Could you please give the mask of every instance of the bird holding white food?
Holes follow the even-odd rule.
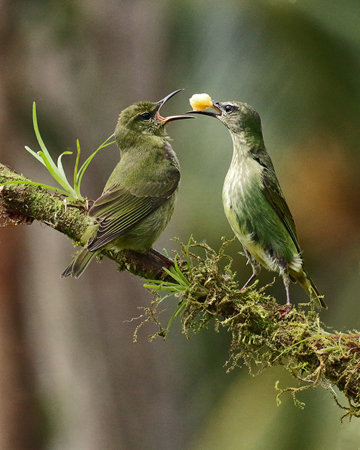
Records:
[[[233,144],[233,158],[224,182],[222,199],[225,213],[230,225],[243,247],[253,272],[243,289],[247,288],[259,274],[262,266],[268,270],[278,272],[283,279],[286,292],[286,306],[284,315],[288,313],[291,307],[289,287],[290,281],[297,282],[306,290],[311,299],[324,308],[328,308],[305,268],[301,250],[299,245],[294,221],[279,184],[272,161],[266,150],[263,138],[260,117],[258,113],[248,104],[235,101],[221,102],[213,101],[208,94],[194,94],[190,100],[192,112],[217,118],[229,129]],[[216,110],[216,113],[204,110],[211,107]]]

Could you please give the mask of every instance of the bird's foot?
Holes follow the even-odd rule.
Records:
[[[285,288],[286,292],[286,304],[285,306],[278,309],[278,313],[279,312],[282,314],[280,316],[280,320],[287,316],[290,312],[292,307],[290,299],[289,286],[290,282],[290,278],[287,277],[287,278],[284,277]]]
[[[291,304],[287,304],[283,307],[279,308],[278,309],[277,311],[281,313],[279,320],[280,318],[280,320],[287,316],[290,312],[292,308]]]

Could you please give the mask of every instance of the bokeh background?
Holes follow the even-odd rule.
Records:
[[[24,144],[38,150],[31,121],[32,102],[36,100],[41,133],[54,157],[66,150],[75,150],[75,141],[79,137],[84,159],[113,132],[120,110],[138,100],[156,101],[177,88],[187,88],[168,103],[163,114],[183,113],[189,109],[188,99],[193,93],[208,92],[216,101],[237,100],[252,104],[262,117],[264,137],[295,220],[308,268],[330,307],[321,317],[328,326],[342,332],[359,327],[360,255],[360,6],[359,0],[231,0],[220,2],[212,0],[31,0],[0,0],[0,161],[38,182],[51,182],[44,168],[24,150]],[[174,323],[166,341],[148,342],[148,335],[156,331],[149,325],[140,329],[137,343],[133,343],[133,332],[143,311],[138,309],[152,301],[141,280],[127,273],[118,273],[113,262],[93,263],[80,280],[59,278],[74,251],[71,240],[36,222],[32,225],[0,229],[0,444],[1,450],[118,450],[313,449],[355,450],[360,447],[360,421],[340,423],[341,412],[327,391],[319,388],[299,396],[306,404],[305,410],[296,409],[289,395],[276,407],[274,383],[279,379],[281,387],[298,384],[281,369],[272,369],[252,378],[245,367],[226,373],[230,337],[224,329],[217,333],[210,327],[198,335],[183,336],[179,323]],[[168,128],[182,168],[182,182],[173,220],[154,247],[171,251],[179,247],[170,239],[175,236],[186,242],[191,235],[218,250],[222,236],[233,237],[222,210],[221,189],[231,158],[232,143],[225,127],[205,116],[196,120],[176,122]],[[102,151],[90,166],[83,181],[83,193],[93,199],[99,195],[120,154],[113,145]],[[241,284],[251,273],[236,241],[229,248]],[[268,292],[284,301],[283,283],[279,279]],[[302,288],[291,286],[293,302],[307,301]],[[262,284],[272,281],[274,275],[261,273]],[[166,306],[171,312],[177,300],[168,298]],[[73,167],[74,159],[68,158],[68,171]]]

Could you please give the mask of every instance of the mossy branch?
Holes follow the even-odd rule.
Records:
[[[64,197],[55,193],[51,193],[37,185],[32,185],[30,180],[16,173],[5,165],[0,164],[0,220],[4,226],[9,225],[16,225],[22,223],[30,223],[34,220],[41,222],[68,236],[77,244],[80,244],[81,237],[89,223],[86,205],[80,202],[67,202]],[[117,253],[109,251],[103,251],[104,255],[118,263],[120,270],[126,270],[136,275],[146,278],[156,278],[161,272],[165,261],[154,250],[144,254],[128,251]],[[17,184],[3,184],[13,182]]]
[[[297,393],[320,385],[330,391],[338,405],[346,411],[343,417],[360,417],[360,332],[354,331],[348,334],[327,332],[313,304],[301,304],[293,308],[287,316],[280,320],[279,305],[275,299],[265,294],[266,286],[256,290],[257,282],[243,292],[239,287],[235,275],[231,270],[231,258],[225,254],[225,249],[230,241],[226,241],[217,253],[207,245],[191,241],[187,246],[182,244],[182,252],[175,258],[182,262],[179,269],[186,283],[181,278],[176,286],[174,281],[179,274],[175,273],[173,282],[163,281],[153,281],[157,290],[172,290],[179,299],[178,307],[174,315],[181,316],[184,334],[188,334],[189,330],[199,331],[211,322],[215,323],[215,329],[225,327],[232,336],[230,355],[227,365],[229,371],[238,366],[239,361],[247,365],[251,373],[258,372],[268,367],[280,365],[286,368],[300,383],[300,387],[290,387],[281,389],[276,385],[278,391],[277,402],[281,403],[280,397],[286,392],[291,392],[296,406],[301,408],[305,405],[297,399]],[[147,321],[154,321],[160,329],[154,336],[166,337],[169,326],[163,328],[159,319],[159,305],[163,300],[155,290],[153,303],[146,309]],[[336,397],[333,385],[343,392],[348,400],[349,406],[341,406]],[[200,248],[205,252],[205,258],[196,255],[192,252]],[[223,264],[228,259],[228,265]]]
[[[154,300],[146,310],[147,320],[155,322],[160,330],[155,336],[166,336],[169,327],[163,328],[159,320],[158,306],[165,298],[159,296],[159,289],[174,292],[179,301],[172,318],[181,317],[185,334],[190,330],[199,331],[212,321],[216,328],[224,327],[232,334],[232,340],[228,365],[229,370],[237,366],[240,359],[253,371],[281,364],[300,382],[302,386],[279,389],[278,402],[283,392],[291,392],[297,406],[304,406],[297,398],[297,394],[303,390],[321,385],[333,393],[332,386],[337,386],[345,395],[349,402],[345,416],[360,417],[360,333],[356,331],[347,334],[326,332],[314,307],[300,305],[280,320],[279,306],[275,299],[265,294],[265,288],[256,289],[256,283],[244,292],[240,290],[231,269],[231,259],[225,254],[226,242],[217,253],[206,245],[192,241],[186,246],[181,244],[182,251],[175,259],[178,263],[168,273],[167,281],[153,282]],[[81,236],[89,223],[84,204],[67,203],[62,196],[50,193],[38,186],[31,185],[25,177],[0,164],[0,184],[11,182],[20,183],[0,186],[0,219],[4,225],[27,223],[37,220],[67,235],[76,243],[80,243]],[[143,255],[133,252],[103,253],[119,264],[119,270],[127,270],[136,275],[149,279],[156,279],[164,264],[164,260],[155,252],[151,251]],[[205,258],[195,254],[197,248],[205,252]]]

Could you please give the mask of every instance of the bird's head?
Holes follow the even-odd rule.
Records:
[[[237,134],[242,133],[249,134],[261,134],[261,122],[259,114],[248,104],[234,101],[222,102],[212,101],[212,108],[218,112],[202,111],[192,111],[191,113],[206,115],[217,118],[219,120],[228,128],[231,133]]]
[[[165,136],[166,134],[165,128],[167,124],[175,120],[193,118],[193,116],[185,115],[179,115],[164,117],[161,116],[160,111],[162,107],[169,99],[182,90],[182,88],[171,93],[161,100],[155,103],[146,101],[136,103],[123,110],[120,115],[115,131],[115,136],[118,142],[130,134],[135,136],[146,135]]]

